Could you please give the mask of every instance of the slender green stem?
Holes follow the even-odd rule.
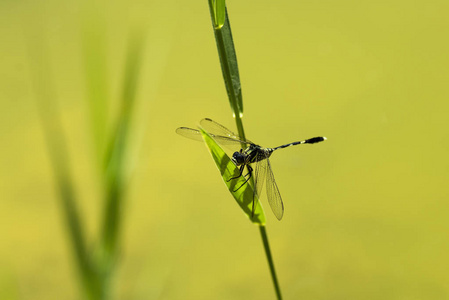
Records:
[[[106,155],[105,179],[106,199],[104,214],[102,238],[103,249],[105,257],[104,262],[106,271],[111,268],[115,260],[115,256],[118,249],[120,230],[122,226],[122,209],[124,200],[126,167],[125,160],[131,123],[133,116],[133,110],[137,88],[137,84],[142,55],[143,40],[142,36],[134,34],[130,40],[125,68],[125,72],[121,102],[121,108],[116,127],[113,133]]]
[[[242,120],[240,116],[241,115],[235,115],[235,119],[238,132],[239,136],[246,140],[246,139],[243,126]],[[244,144],[243,146],[245,146]]]
[[[282,299],[280,288],[277,278],[273,260],[272,257],[269,244],[266,230],[264,225],[260,225],[259,227],[261,236],[262,238],[266,256],[267,258],[271,274],[272,279],[278,300]]]
[[[78,210],[75,190],[73,185],[73,181],[68,163],[69,162],[67,149],[63,134],[60,128],[62,128],[55,102],[50,105],[50,101],[40,101],[39,109],[51,162],[59,191],[61,203],[62,211],[64,215],[79,271],[82,284],[87,297],[93,300],[102,299],[102,291],[96,271],[95,266],[88,253],[87,248],[83,225],[82,218]]]
[[[226,89],[231,107],[236,123],[239,135],[241,137],[245,140],[245,135],[242,122],[243,105],[240,81],[236,54],[231,31],[230,24],[226,8],[225,7],[224,16],[225,17],[223,26],[217,27],[213,26],[222,72],[223,78],[225,83]],[[209,0],[209,7],[213,25],[216,23],[215,16],[221,13],[215,13],[213,0]]]
[[[226,84],[227,89],[229,92],[228,94],[231,105],[236,123],[237,129],[240,137],[244,138],[246,140],[243,126],[241,116],[239,112],[238,101],[236,94],[239,92],[235,90],[234,84],[232,84],[232,77],[230,68],[228,63],[222,63],[223,76],[226,83],[231,83],[231,84]],[[225,43],[222,29],[215,29],[218,52],[220,53],[220,57],[222,61],[227,62],[230,60],[226,51],[225,47]],[[227,21],[227,15],[226,18]]]
[[[121,108],[105,154],[104,178],[105,200],[103,215],[103,225],[101,235],[101,239],[99,269],[101,273],[102,284],[104,291],[111,292],[110,282],[115,270],[120,244],[120,235],[123,224],[123,208],[125,200],[126,186],[126,176],[127,170],[126,157],[129,142],[130,128],[132,124],[133,114],[133,110],[135,102],[139,72],[141,62],[143,41],[142,36],[134,34],[130,39],[126,59],[121,100]],[[109,298],[109,294],[105,295]]]
[[[242,121],[243,111],[243,104],[239,74],[237,62],[237,58],[233,41],[227,10],[225,8],[225,17],[223,26],[213,26],[223,76],[229,100],[239,135],[244,140],[246,140]],[[282,299],[280,290],[270,249],[266,230],[264,225],[260,225],[259,227],[273,282],[278,300]],[[214,0],[209,0],[209,7],[213,25],[219,23],[215,18],[219,13],[214,11],[214,9],[219,9],[218,6],[214,8]],[[250,181],[254,184],[253,177]],[[243,143],[242,148],[246,146]],[[220,9],[224,9],[222,5]]]

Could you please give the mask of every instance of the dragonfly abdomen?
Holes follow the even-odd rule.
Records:
[[[273,151],[279,149],[285,148],[296,145],[303,144],[312,144],[324,141],[327,138],[323,137],[314,137],[306,140],[295,142],[292,143],[279,146],[273,149]]]

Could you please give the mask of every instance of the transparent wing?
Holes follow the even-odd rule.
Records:
[[[284,207],[282,199],[279,190],[275,181],[270,162],[268,159],[266,159],[267,169],[266,183],[266,187],[268,202],[269,203],[274,214],[277,218],[279,220],[281,220],[283,216],[284,211]]]
[[[199,141],[203,141],[202,135],[201,135],[200,131],[195,129],[184,127],[180,127],[176,129],[176,133],[187,138],[188,138]]]
[[[267,162],[268,162],[263,152],[258,155],[264,157],[258,157],[262,160],[257,161],[255,168],[254,185],[253,205],[252,208],[252,215],[254,215],[254,211],[256,206],[256,200],[261,198],[261,192],[264,184],[268,166]],[[257,194],[257,198],[255,197]]]
[[[180,127],[176,129],[176,133],[187,138],[192,139],[198,141],[203,141],[203,139],[200,130],[184,127]],[[215,139],[219,144],[226,145],[237,145],[239,148],[241,143],[247,143],[237,139],[233,139],[232,137],[226,136],[217,135],[212,133],[209,133],[211,137]]]
[[[218,136],[227,137],[234,140],[238,140],[239,142],[247,144],[247,145],[252,144],[252,142],[248,140],[244,141],[244,139],[239,136],[228,129],[224,126],[208,118],[207,118],[200,120],[200,125],[209,133]]]

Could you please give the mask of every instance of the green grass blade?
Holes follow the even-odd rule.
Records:
[[[243,112],[242,90],[238,68],[236,52],[234,46],[230,24],[226,7],[225,10],[225,20],[223,26],[217,28],[214,23],[214,5],[213,0],[209,0],[210,11],[214,27],[214,30],[219,57],[224,80],[226,88],[232,111],[235,116],[241,116]]]
[[[226,11],[225,0],[213,0],[214,23],[216,29],[219,29],[224,25],[226,16]]]
[[[242,177],[229,181],[228,179],[238,174],[239,170],[223,150],[209,134],[200,128],[204,140],[214,160],[217,167],[221,174],[223,181],[239,206],[252,222],[260,225],[265,224],[265,216],[264,211],[259,201],[257,202],[253,219],[252,216],[253,187],[250,184],[246,184],[241,188],[236,191],[235,190],[246,180]]]
[[[115,130],[106,153],[106,201],[104,209],[104,218],[102,232],[102,245],[105,257],[105,263],[110,264],[113,260],[116,253],[122,218],[121,214],[123,202],[125,174],[126,173],[124,161],[128,142],[128,137],[133,116],[133,108],[135,100],[139,70],[142,63],[142,56],[143,40],[141,36],[134,36],[130,41],[126,60],[120,113],[117,121]]]

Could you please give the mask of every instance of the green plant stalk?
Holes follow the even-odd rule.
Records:
[[[113,269],[119,244],[120,230],[122,223],[122,208],[124,199],[125,187],[125,176],[126,170],[124,162],[128,143],[128,138],[133,114],[132,114],[135,101],[135,97],[137,88],[137,82],[141,60],[143,40],[140,35],[131,38],[126,59],[120,114],[118,118],[114,132],[107,149],[105,161],[105,196],[106,200],[104,210],[104,214],[102,232],[102,257],[101,266],[105,281],[104,284],[107,285],[108,278]]]
[[[226,89],[235,120],[239,136],[245,139],[245,135],[242,122],[243,108],[243,103],[242,99],[241,86],[238,69],[237,60],[231,29],[226,7],[224,7],[225,11],[224,10],[225,20],[223,26],[216,27],[215,24],[219,22],[214,19],[216,15],[220,15],[224,12],[214,12],[214,7],[213,0],[209,0],[209,5],[216,42],[222,71],[223,78],[225,83]]]
[[[40,107],[40,114],[44,129],[52,166],[58,186],[62,207],[75,256],[79,271],[82,284],[86,294],[89,299],[102,299],[102,291],[95,267],[91,259],[86,250],[85,237],[81,219],[76,203],[76,197],[69,168],[67,164],[68,159],[67,150],[63,141],[63,137],[57,118],[56,114],[49,115],[48,108]],[[45,109],[47,113],[43,112]]]
[[[238,70],[237,59],[230,26],[227,10],[225,12],[225,21],[223,26],[219,27],[213,25],[219,23],[213,18],[220,13],[214,12],[213,0],[209,0],[209,5],[219,57],[226,89],[235,120],[239,136],[245,140],[246,140],[242,121],[243,111],[243,104],[239,74]],[[278,300],[282,299],[280,288],[277,278],[268,240],[267,232],[264,225],[260,225],[259,227],[267,259],[270,269],[272,279]],[[251,181],[254,187],[254,181],[252,177]]]
[[[275,269],[274,264],[271,253],[266,230],[265,225],[259,225],[259,228],[263,243],[265,251],[265,252],[269,266],[274,287],[276,292],[277,298],[279,300],[283,299],[282,298],[280,288],[277,278]]]
[[[240,137],[244,138],[246,141],[242,120],[242,111],[239,109],[237,91],[232,83],[232,79],[231,70],[228,63],[227,63],[230,59],[225,49],[225,41],[223,33],[223,27],[219,29],[214,29],[216,38],[219,55],[222,62],[221,66],[222,66],[223,75],[227,89],[229,99],[233,113],[235,119],[238,132]],[[225,26],[229,21],[226,12],[226,21]]]

